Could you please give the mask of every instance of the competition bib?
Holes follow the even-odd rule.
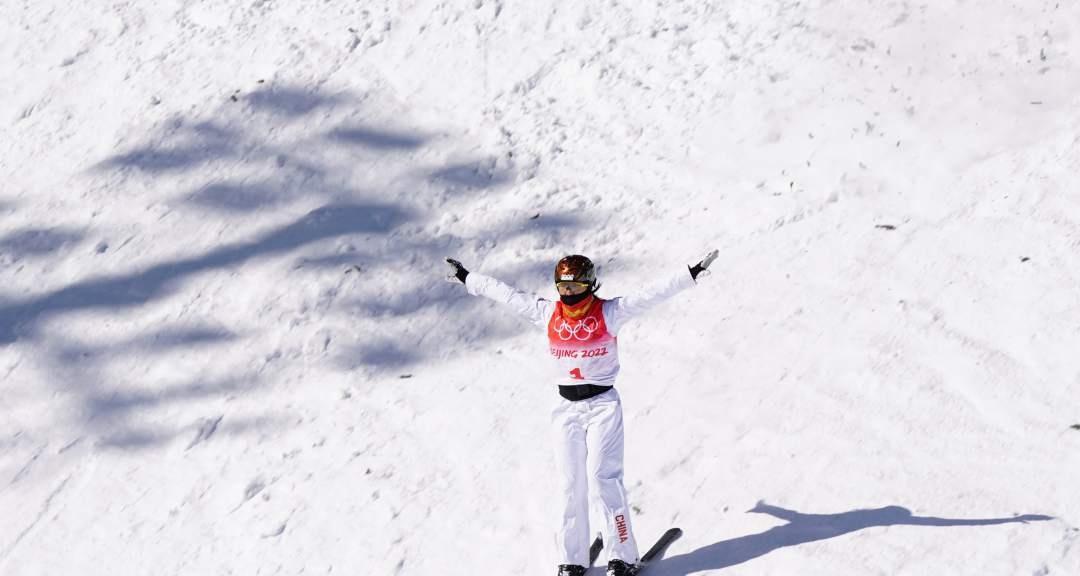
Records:
[[[617,339],[608,332],[603,313],[605,301],[595,297],[587,312],[579,317],[573,318],[566,314],[567,310],[562,302],[558,302],[548,324],[548,336],[551,356],[559,365],[568,381],[567,384],[613,384],[619,369],[617,349]]]

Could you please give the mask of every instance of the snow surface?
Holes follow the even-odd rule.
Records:
[[[555,395],[546,373],[545,340],[526,323],[444,281],[443,256],[547,296],[551,265],[564,253],[585,252],[597,260],[607,296],[623,293],[716,247],[722,251],[711,278],[623,331],[621,389],[627,416],[627,477],[639,541],[647,543],[673,524],[686,530],[653,576],[700,574],[1080,574],[1080,266],[1080,5],[1069,1],[658,2],[227,1],[79,2],[4,0],[0,13],[0,575],[298,574],[449,575],[554,573],[552,474],[546,416]]]

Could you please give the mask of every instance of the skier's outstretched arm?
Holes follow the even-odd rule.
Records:
[[[494,278],[469,271],[458,261],[451,258],[445,258],[451,268],[451,272],[447,277],[447,281],[464,284],[469,294],[485,297],[500,303],[508,305],[513,311],[526,318],[532,323],[539,326],[544,326],[550,318],[554,302],[531,296],[504,283]]]
[[[713,249],[696,264],[687,267],[688,271],[681,271],[667,278],[661,282],[634,293],[614,299],[610,302],[610,308],[604,310],[610,327],[616,331],[629,320],[645,312],[678,293],[690,287],[694,286],[698,278],[718,256],[718,250]]]

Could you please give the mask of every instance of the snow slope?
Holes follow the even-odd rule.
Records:
[[[547,411],[556,397],[546,373],[544,337],[499,308],[442,281],[444,256],[549,297],[550,266],[564,253],[585,252],[601,265],[602,295],[622,294],[717,247],[722,254],[708,280],[624,330],[621,389],[627,416],[627,479],[642,545],[673,524],[686,532],[651,574],[1080,574],[1080,355],[1080,271],[1075,258],[1080,243],[1080,7],[1071,2],[606,2],[602,3],[194,1],[82,3],[14,0],[0,4],[0,506],[0,574],[449,574],[554,572]]]

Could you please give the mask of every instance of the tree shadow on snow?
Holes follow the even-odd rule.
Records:
[[[43,327],[45,321],[84,311],[128,311],[197,288],[192,282],[204,273],[233,270],[253,261],[278,261],[300,283],[309,279],[328,286],[327,274],[356,272],[379,275],[398,273],[406,260],[421,280],[389,299],[383,294],[344,294],[326,313],[378,318],[385,327],[376,338],[361,337],[341,350],[350,360],[330,363],[338,369],[352,370],[362,366],[401,370],[438,356],[442,344],[420,345],[395,327],[432,307],[457,305],[469,298],[462,289],[443,283],[444,255],[484,252],[469,246],[477,241],[456,237],[449,231],[430,232],[422,225],[441,216],[439,202],[451,196],[464,213],[491,189],[503,189],[514,177],[514,167],[496,157],[454,158],[435,166],[409,166],[410,159],[401,156],[429,145],[430,136],[396,127],[378,127],[357,119],[356,109],[364,100],[346,92],[330,94],[300,86],[261,85],[253,91],[228,97],[211,117],[178,115],[164,122],[142,142],[118,151],[95,166],[94,171],[120,177],[113,184],[123,190],[127,178],[150,179],[143,201],[177,207],[180,219],[210,215],[241,229],[252,215],[284,210],[296,205],[317,206],[283,225],[193,253],[110,274],[88,276],[47,291],[0,300],[0,347],[20,340],[42,348],[54,367],[56,383],[76,392],[90,431],[116,440],[105,442],[117,448],[147,448],[174,438],[175,431],[153,428],[143,416],[170,403],[204,401],[257,388],[257,373],[204,382],[196,376],[187,384],[100,382],[80,376],[80,372],[106,372],[110,361],[134,350],[148,358],[183,347],[225,346],[252,335],[189,327],[190,319],[159,327],[154,343],[131,342],[131,346],[96,346],[92,341],[71,344]],[[571,215],[523,216],[490,226],[484,237],[504,242],[521,238],[550,243],[585,223]],[[62,248],[85,240],[84,233],[37,226],[0,239],[0,251],[24,257],[49,257]],[[361,190],[350,187],[359,164],[385,169],[390,154],[407,166],[390,190]],[[156,182],[169,182],[181,177],[187,190],[167,198],[155,198]],[[472,322],[474,343],[504,335]],[[100,251],[92,257],[109,258],[114,253]],[[470,300],[466,308],[482,304]]]
[[[683,576],[707,570],[717,570],[745,563],[779,549],[837,537],[868,528],[896,526],[955,527],[985,526],[1053,520],[1050,516],[1029,514],[1003,518],[965,519],[916,516],[908,509],[898,506],[891,506],[874,509],[861,509],[832,514],[806,514],[759,502],[750,512],[771,515],[788,523],[760,533],[718,542],[689,553],[666,558],[654,564],[650,571],[658,576]]]
[[[393,206],[371,205],[328,205],[312,211],[290,224],[247,241],[222,246],[201,255],[166,262],[131,272],[79,281],[62,288],[20,301],[0,303],[0,345],[14,341],[18,327],[61,313],[92,309],[123,309],[138,306],[160,298],[172,292],[181,280],[197,273],[236,266],[256,258],[280,255],[319,240],[360,233],[385,232],[393,228],[408,217],[407,213]]]
[[[83,239],[84,235],[81,231],[53,227],[55,228],[28,228],[10,233],[0,238],[0,261],[16,262],[25,258],[40,258],[49,256],[66,247],[77,243]]]
[[[226,412],[223,407],[229,397],[250,393],[259,386],[258,380],[250,375],[211,378],[194,375],[168,381],[140,379],[137,384],[102,379],[98,374],[110,361],[125,357],[148,357],[199,348],[208,348],[237,340],[237,335],[220,327],[205,325],[190,325],[182,327],[167,327],[124,340],[98,343],[54,337],[41,352],[52,366],[51,377],[56,386],[65,390],[79,407],[79,442],[87,435],[93,436],[95,446],[111,449],[138,450],[155,447],[186,435],[200,443],[215,435],[219,437],[273,430],[285,424],[285,416],[269,414],[243,415]],[[181,404],[202,406],[202,417],[191,421],[166,424],[156,417],[153,409]],[[206,421],[214,423],[208,429]]]

